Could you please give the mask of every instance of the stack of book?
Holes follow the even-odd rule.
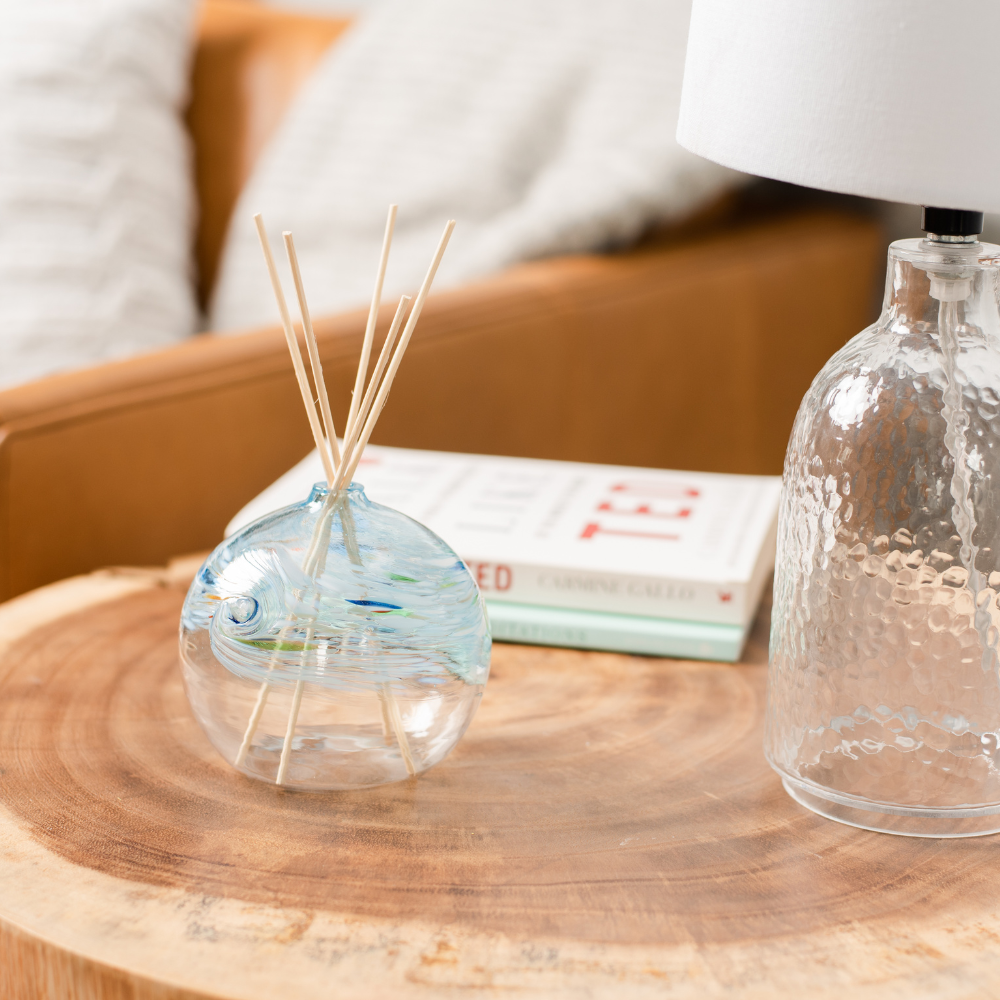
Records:
[[[355,476],[371,500],[394,508],[418,520],[443,538],[466,562],[486,599],[494,640],[730,661],[737,661],[773,565],[780,478],[684,472],[369,446]],[[227,534],[270,511],[305,499],[313,483],[325,477],[314,452],[246,506],[227,527]]]

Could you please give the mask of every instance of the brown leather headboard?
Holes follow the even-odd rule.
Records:
[[[349,19],[312,16],[278,10],[244,0],[206,0],[200,12],[192,71],[191,97],[187,118],[192,137],[199,216],[196,244],[200,302],[204,305],[212,289],[229,220],[237,198],[257,158],[283,116],[290,100],[328,47],[350,25]]]

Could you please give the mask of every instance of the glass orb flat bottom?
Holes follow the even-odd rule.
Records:
[[[793,799],[813,812],[824,817],[844,824],[871,831],[896,835],[929,838],[957,838],[983,836],[1000,832],[1000,804],[971,808],[943,808],[901,807],[840,794],[813,784],[799,781],[781,772],[782,785]]]

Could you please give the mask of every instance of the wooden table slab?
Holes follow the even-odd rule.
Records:
[[[996,837],[961,841],[912,840],[856,830],[817,818],[790,801],[762,758],[761,739],[766,620],[759,622],[744,664],[734,666],[504,645],[495,646],[492,673],[478,716],[452,757],[419,779],[360,793],[289,793],[242,777],[221,760],[199,731],[183,696],[175,644],[184,573],[146,572],[95,575],[63,582],[0,606],[0,997],[4,1000],[239,998],[624,997],[994,998],[1000,995],[1000,845]]]

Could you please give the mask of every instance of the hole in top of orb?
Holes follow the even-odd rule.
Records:
[[[241,625],[249,621],[256,613],[258,609],[258,604],[257,600],[251,597],[230,598],[226,603],[226,609],[230,620],[236,624]]]

